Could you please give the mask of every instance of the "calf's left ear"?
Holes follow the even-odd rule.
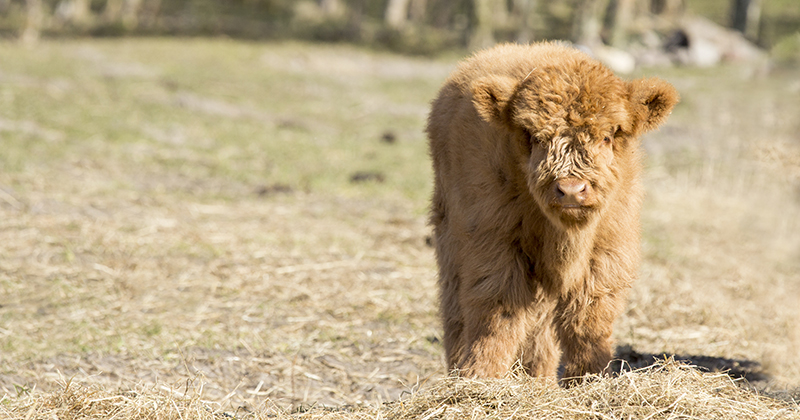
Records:
[[[485,121],[502,126],[510,122],[510,118],[509,101],[514,93],[516,85],[515,81],[510,78],[503,76],[488,76],[473,81],[470,87],[473,105],[478,113]]]
[[[633,123],[637,130],[646,131],[653,130],[666,120],[673,108],[679,102],[679,95],[676,89],[672,85],[665,81],[657,78],[646,78],[628,82],[628,88],[631,105],[631,111],[633,118]]]

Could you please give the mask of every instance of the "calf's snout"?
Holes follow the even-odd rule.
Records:
[[[557,202],[562,206],[568,207],[575,206],[582,206],[587,204],[592,191],[590,184],[586,181],[573,177],[557,179],[553,184],[553,191]]]

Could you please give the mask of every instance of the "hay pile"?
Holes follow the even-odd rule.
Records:
[[[19,398],[4,397],[0,409],[0,418],[12,420],[54,419],[65,420],[92,419],[117,419],[122,420],[145,419],[159,420],[178,419],[195,419],[199,420],[221,418],[219,412],[215,412],[212,405],[204,402],[196,397],[187,398],[168,391],[165,387],[115,393],[95,386],[86,386],[78,383],[66,382],[61,389],[52,393],[32,393]]]
[[[571,388],[557,387],[553,381],[543,381],[519,375],[502,380],[482,381],[449,378],[441,381],[428,390],[415,395],[406,401],[394,403],[385,417],[391,419],[419,418],[424,419],[450,419],[473,418],[506,419],[512,418],[605,419],[669,419],[676,418],[719,419],[759,419],[800,418],[800,408],[796,405],[761,396],[743,389],[724,373],[704,373],[691,366],[667,359],[652,366],[608,378],[588,377],[581,383]]]
[[[162,388],[115,394],[67,382],[59,392],[13,398],[5,397],[0,405],[0,416],[10,419],[118,419],[122,420],[143,419],[320,419],[325,418],[348,419],[510,419],[514,418],[603,419],[800,419],[800,407],[797,402],[776,400],[745,389],[724,373],[705,373],[691,366],[668,359],[646,368],[625,372],[613,377],[590,377],[571,388],[559,387],[554,381],[533,379],[522,374],[513,374],[506,378],[495,380],[474,380],[459,378],[444,378],[404,399],[377,407],[362,406],[337,408],[308,407],[285,410],[278,408],[268,400],[254,411],[244,411],[207,402],[197,397],[182,397],[174,390],[167,392]]]

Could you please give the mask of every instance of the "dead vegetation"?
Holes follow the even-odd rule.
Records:
[[[739,387],[724,373],[704,374],[689,366],[667,359],[646,368],[625,372],[610,378],[587,377],[582,383],[567,389],[545,380],[538,380],[520,375],[500,380],[483,381],[447,378],[404,401],[391,404],[386,416],[390,419],[419,418],[486,418],[495,419],[518,418],[610,419],[619,418],[793,418],[799,415],[797,406],[760,397]]]
[[[0,417],[12,419],[89,418],[418,418],[511,417],[604,418],[800,418],[797,410],[800,272],[798,102],[787,94],[800,88],[800,75],[750,81],[731,69],[689,74],[679,69],[659,74],[677,85],[684,99],[665,128],[644,140],[648,149],[642,273],[617,328],[618,356],[635,370],[567,390],[519,376],[487,383],[446,379],[435,302],[435,269],[425,213],[430,189],[430,171],[422,129],[429,101],[453,64],[380,55],[344,47],[150,39],[45,43],[33,51],[3,44],[0,59]],[[642,370],[666,353],[708,370],[702,371],[671,362]],[[385,174],[383,182],[349,182],[355,172]],[[751,386],[738,386],[730,377],[747,377]],[[380,141],[388,130],[397,136],[394,142]]]
[[[313,419],[323,418],[448,419],[476,418],[489,419],[527,418],[600,419],[642,418],[653,419],[684,418],[713,419],[791,419],[800,417],[800,409],[796,404],[763,397],[738,385],[726,373],[702,373],[693,367],[670,359],[664,359],[647,368],[625,371],[611,378],[586,377],[582,382],[566,390],[552,380],[531,378],[520,371],[502,379],[480,380],[451,377],[443,378],[402,399],[377,406],[364,405],[331,407],[317,406],[301,406],[290,412],[266,400],[253,410],[240,410],[232,413],[222,410],[219,403],[203,400],[196,383],[187,382],[184,389],[162,386],[117,392],[69,382],[63,383],[60,389],[39,397],[25,396],[8,401],[0,410],[7,419],[48,418],[71,419],[87,418],[158,419],[282,418]]]

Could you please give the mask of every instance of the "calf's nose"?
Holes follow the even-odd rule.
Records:
[[[575,206],[582,205],[585,203],[590,192],[590,187],[587,182],[576,178],[562,178],[557,180],[554,184],[555,197],[562,206]]]

